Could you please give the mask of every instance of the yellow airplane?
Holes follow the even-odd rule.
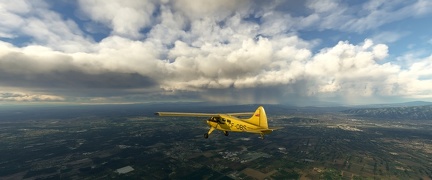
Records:
[[[223,131],[224,135],[228,136],[230,131],[235,132],[242,132],[260,134],[261,138],[264,139],[264,135],[272,132],[273,131],[282,128],[268,128],[267,117],[264,108],[261,106],[256,109],[254,113],[250,112],[242,113],[215,114],[207,113],[193,113],[171,112],[156,112],[155,115],[164,116],[174,116],[197,117],[211,117],[207,121],[207,123],[210,127],[209,131],[204,134],[204,138],[208,138],[211,133],[216,129],[217,130]],[[237,117],[244,116],[249,116],[252,115],[249,119],[241,119]]]

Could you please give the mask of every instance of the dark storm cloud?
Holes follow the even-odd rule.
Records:
[[[30,57],[20,53],[11,53],[0,58],[0,84],[4,86],[22,87],[29,88],[56,88],[79,89],[101,89],[99,88],[114,89],[145,88],[154,86],[157,84],[154,80],[134,72],[119,72],[103,70],[104,71],[96,71],[97,67],[91,67],[95,65],[88,64],[84,67],[76,65],[70,57],[62,55],[57,56],[57,58],[50,57],[49,59],[44,59],[44,57],[39,57],[37,61],[35,61],[35,57]]]
[[[142,76],[137,73],[104,72],[97,74],[88,74],[78,71],[63,71],[61,72],[52,72],[48,74],[41,74],[21,75],[5,73],[6,72],[0,72],[0,84],[9,86],[20,87],[30,87],[36,88],[40,87],[49,88],[62,88],[83,89],[92,88],[90,89],[105,88],[112,89],[135,88],[140,88],[151,87],[157,84],[154,81],[147,77]]]
[[[250,104],[254,103],[271,104],[283,103],[294,104],[307,104],[302,102],[306,99],[311,100],[318,100],[317,97],[310,97],[308,93],[308,84],[313,84],[312,80],[308,79],[299,79],[299,80],[290,84],[282,85],[276,85],[245,88],[240,89],[232,87],[225,89],[209,89],[203,92],[195,93],[201,99],[205,99],[212,102],[240,104]]]

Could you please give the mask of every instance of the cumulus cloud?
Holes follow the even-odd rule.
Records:
[[[385,58],[387,55],[387,46],[380,44],[374,45],[371,40],[367,40],[361,45],[353,45],[346,42],[340,42],[334,47],[323,50],[312,58],[312,60],[307,63],[305,72],[316,79],[315,84],[315,93],[323,92],[324,93],[337,93],[347,97],[354,96],[366,96],[379,95],[392,96],[391,92],[386,91],[388,86],[392,86],[391,82],[387,82],[400,71],[400,67],[389,63],[379,64],[379,60]]]
[[[25,36],[31,40],[22,46],[0,41],[0,87],[15,87],[41,93],[18,93],[4,92],[0,98],[5,101],[64,101],[68,100],[98,102],[117,101],[138,101],[167,99],[203,99],[207,101],[239,103],[275,103],[319,99],[329,100],[336,99],[351,103],[366,98],[399,96],[424,97],[431,93],[430,57],[417,60],[405,66],[384,59],[389,57],[389,46],[381,43],[396,41],[398,36],[377,43],[369,39],[357,44],[345,41],[316,50],[317,40],[306,40],[301,38],[299,31],[311,28],[320,30],[331,29],[343,31],[361,32],[407,17],[416,17],[428,14],[410,12],[420,3],[429,6],[426,2],[409,3],[380,1],[369,1],[359,6],[349,6],[347,2],[330,0],[299,3],[308,13],[290,14],[289,9],[279,7],[283,2],[275,1],[265,4],[253,0],[200,2],[187,0],[173,1],[134,1],[110,2],[99,0],[79,0],[77,6],[82,21],[94,26],[105,26],[111,33],[98,42],[80,28],[85,26],[59,14],[44,1],[20,1],[11,5],[2,3],[1,16],[9,20],[0,22],[0,37],[11,38]],[[374,39],[384,39],[378,34]]]
[[[301,68],[295,69],[312,54],[309,50],[302,48],[302,46],[308,46],[307,42],[302,42],[296,37],[281,37],[277,40],[270,40],[266,38],[251,39],[245,39],[241,44],[213,45],[205,45],[200,48],[191,47],[184,43],[178,42],[174,48],[170,51],[170,55],[174,62],[166,65],[172,74],[170,78],[166,80],[162,87],[169,89],[189,90],[205,88],[226,88],[228,87],[241,88],[272,85],[277,84],[286,84],[300,75]]]
[[[191,21],[205,17],[210,17],[217,22],[223,20],[228,17],[235,13],[239,13],[243,15],[247,15],[251,4],[249,0],[242,0],[234,1],[228,0],[206,1],[182,0],[172,1],[174,5],[175,10],[179,11],[187,16]]]
[[[401,95],[422,98],[432,98],[432,70],[431,72],[432,64],[432,56],[429,56],[425,58],[418,59],[414,62],[410,64],[409,68],[404,70],[399,73],[397,81],[401,86],[401,90],[397,92]]]
[[[152,15],[156,8],[153,1],[141,1],[131,0],[115,1],[108,3],[103,0],[80,0],[79,2],[82,12],[88,14],[90,18],[94,21],[102,23],[111,28],[114,35],[120,35],[125,37],[134,38],[139,38],[143,35],[139,32],[144,28],[152,24]]]

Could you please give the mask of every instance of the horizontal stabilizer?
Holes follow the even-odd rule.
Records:
[[[283,127],[273,127],[268,129],[272,130],[277,130],[285,128]]]

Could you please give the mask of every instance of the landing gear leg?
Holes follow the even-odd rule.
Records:
[[[207,139],[209,136],[215,129],[214,127],[211,127],[209,131],[207,131],[209,132],[204,134],[204,138]]]
[[[260,135],[262,140],[263,138],[264,140],[264,134],[261,133]]]
[[[228,136],[229,134],[229,132],[227,131],[223,131],[225,136]]]

